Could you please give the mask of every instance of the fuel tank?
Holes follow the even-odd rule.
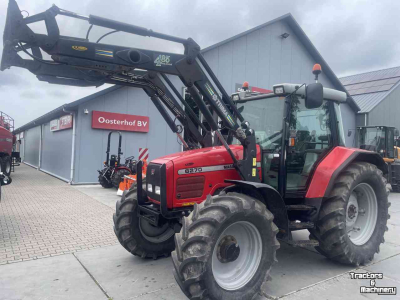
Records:
[[[13,143],[13,136],[11,132],[9,130],[2,126],[0,126],[0,153],[5,153],[11,156]]]

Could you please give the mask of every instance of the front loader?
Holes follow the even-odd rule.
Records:
[[[4,45],[1,70],[14,66],[28,69],[40,79],[51,83],[81,86],[98,85],[109,83],[142,88],[147,94],[181,141],[186,151],[165,156],[151,161],[147,167],[146,180],[142,180],[141,162],[138,162],[137,184],[127,191],[117,203],[114,218],[114,230],[122,246],[132,254],[146,258],[155,258],[172,255],[175,279],[186,296],[191,299],[252,299],[269,276],[280,241],[294,246],[315,247],[323,255],[335,261],[347,264],[360,265],[370,263],[384,241],[389,205],[385,177],[388,168],[381,156],[375,152],[345,148],[340,104],[346,102],[346,93],[323,87],[317,80],[321,70],[317,64],[313,70],[317,82],[306,84],[277,84],[270,94],[256,95],[242,91],[229,96],[201,54],[199,46],[191,39],[184,39],[156,32],[140,27],[95,16],[82,16],[54,6],[45,12],[23,18],[15,0],[10,0],[4,36]],[[154,37],[182,44],[184,49],[183,55],[96,43],[83,39],[61,36],[55,19],[59,14],[88,21],[90,24],[139,35]],[[169,80],[171,76],[176,76],[183,82],[207,123],[206,127],[197,117]],[[45,20],[47,35],[34,33],[26,24]],[[310,240],[293,240],[292,231],[309,229]],[[34,60],[23,59],[17,54],[22,51]],[[189,133],[190,140],[185,140],[181,135],[183,129]],[[50,55],[52,60],[43,59],[41,50]],[[170,113],[181,123],[176,125]]]

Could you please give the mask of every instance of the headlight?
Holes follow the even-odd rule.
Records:
[[[152,185],[148,185],[147,187],[147,191],[151,193],[152,191]]]
[[[160,187],[159,186],[155,186],[155,194],[160,195]]]
[[[240,99],[240,98],[239,94],[234,94],[232,97],[233,101],[239,101]]]
[[[284,87],[282,86],[277,86],[279,87],[274,87],[274,94],[279,95],[285,94],[284,93]]]

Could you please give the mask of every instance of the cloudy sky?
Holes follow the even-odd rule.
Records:
[[[400,1],[386,0],[377,1],[335,0],[256,0],[252,1],[224,0],[115,0],[111,1],[97,0],[17,0],[21,10],[26,10],[32,15],[48,9],[53,3],[62,8],[85,15],[93,14],[137,25],[184,38],[191,37],[203,48],[290,12],[295,18],[338,77],[379,69],[400,66],[400,19],[398,15],[400,8]],[[24,69],[12,68],[4,72],[0,72],[0,110],[14,117],[18,127],[65,103],[71,102],[105,87],[96,88],[82,88],[52,85],[38,81],[34,75]],[[103,42],[128,46],[175,52],[182,52],[181,47],[173,43],[142,37],[134,37],[124,33],[117,33],[106,38]],[[84,37],[88,26],[88,22],[57,16],[62,35]],[[0,0],[0,34],[4,29],[7,0]],[[94,26],[90,36],[91,42],[109,30]],[[36,32],[45,33],[43,24],[31,28]]]

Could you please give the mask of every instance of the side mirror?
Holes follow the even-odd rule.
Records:
[[[306,92],[305,105],[307,109],[313,109],[318,108],[322,105],[323,101],[323,87],[321,83],[314,83],[307,85],[306,90]]]
[[[399,136],[400,134],[399,129],[395,128],[394,131],[394,136]]]
[[[352,132],[349,128],[347,135],[349,138],[352,134]]]

